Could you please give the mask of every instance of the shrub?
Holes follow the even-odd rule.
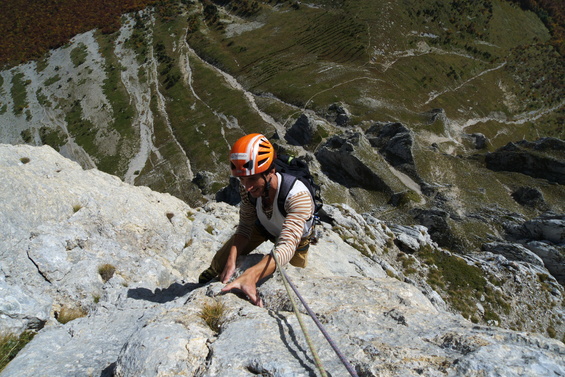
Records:
[[[554,327],[550,326],[547,328],[547,332],[548,336],[555,339],[557,334],[557,333]]]
[[[99,266],[98,271],[98,272],[105,283],[112,278],[116,270],[114,266],[110,264],[106,264]]]

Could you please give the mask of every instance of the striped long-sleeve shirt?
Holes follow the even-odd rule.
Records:
[[[258,219],[265,228],[276,238],[275,249],[282,265],[286,264],[293,256],[302,238],[308,237],[312,226],[313,221],[314,205],[313,200],[306,186],[302,182],[297,181],[289,193],[285,201],[285,209],[287,213],[286,218],[281,214],[277,205],[278,190],[273,202],[273,206],[265,211],[262,207],[261,198],[258,199],[255,205],[249,200],[248,194],[243,186],[240,186],[240,192],[242,200],[240,208],[240,215],[238,227],[236,233],[249,238],[253,227],[255,223]],[[281,181],[281,176],[277,172],[279,184]]]

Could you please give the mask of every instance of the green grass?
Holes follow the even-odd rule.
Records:
[[[46,80],[45,80],[44,84],[45,86],[49,86],[61,80],[61,78],[59,74],[55,74],[57,75],[51,77]]]
[[[68,139],[68,135],[66,135],[62,129],[58,128],[54,130],[46,127],[41,127],[39,131],[40,137],[42,144],[52,146],[55,150],[59,150],[63,145],[67,143]]]
[[[124,174],[127,168],[127,163],[133,155],[133,151],[136,150],[139,142],[139,137],[131,123],[135,116],[135,109],[126,90],[121,81],[121,73],[122,69],[114,53],[113,48],[115,41],[115,35],[107,35],[97,34],[97,39],[100,45],[101,52],[106,57],[106,71],[107,77],[104,82],[103,89],[105,95],[111,105],[114,120],[112,124],[106,125],[109,131],[116,131],[119,136],[118,145],[120,146],[116,149],[120,152],[115,154],[110,154],[105,149],[103,145],[97,145],[93,154],[100,161],[97,165],[100,170],[120,176]]]
[[[87,56],[88,56],[87,49],[86,45],[85,45],[81,43],[74,48],[73,49],[70,54],[71,60],[76,68],[85,63]]]
[[[43,107],[48,108],[53,106],[52,102],[49,100],[48,96],[44,94],[41,88],[36,91],[36,96],[39,104]]]
[[[472,298],[476,298],[477,294],[485,293],[487,282],[482,271],[478,268],[469,264],[459,257],[428,248],[424,248],[417,253],[418,257],[431,268],[428,277],[428,281],[431,286],[445,291],[449,296],[449,301],[455,308],[463,313],[469,314],[470,311],[474,311]]]
[[[17,73],[12,76],[12,86],[11,90],[12,98],[14,103],[14,107],[13,111],[15,115],[21,115],[28,106],[26,87],[28,85],[28,81],[24,81],[25,77],[23,73]]]
[[[9,362],[15,358],[19,351],[25,347],[34,337],[35,333],[30,331],[26,331],[18,336],[12,334],[4,335],[0,336],[0,372],[6,367]]]
[[[90,156],[99,156],[100,152],[98,146],[95,142],[98,131],[97,127],[89,121],[83,118],[82,109],[79,101],[75,101],[70,107],[66,115],[65,119],[69,133],[73,136],[77,144],[81,146]]]
[[[498,289],[494,289],[492,284],[501,284],[496,278],[487,275],[478,267],[467,263],[464,259],[453,254],[451,255],[425,246],[415,255],[430,268],[427,278],[428,283],[442,294],[448,303],[465,317],[476,323],[480,321],[476,304],[480,301],[485,310],[482,320],[486,322],[493,321],[500,323],[502,314],[508,315],[512,311],[511,298],[506,296]]]

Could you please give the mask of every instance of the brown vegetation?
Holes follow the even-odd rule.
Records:
[[[170,0],[126,0],[118,1],[96,0],[68,0],[63,2],[54,0],[38,0],[32,3],[25,0],[5,0],[0,15],[0,67],[10,66],[43,56],[48,50],[62,46],[70,40],[74,35],[97,28],[106,33],[117,31],[121,24],[120,19],[122,14],[142,9],[151,5],[170,7]],[[553,35],[551,43],[563,56],[565,52],[565,3],[561,0],[508,0],[518,4],[524,9],[534,11],[546,25]],[[212,21],[215,15],[215,4],[221,5],[242,16],[247,16],[256,12],[260,6],[255,0],[200,0]],[[275,4],[282,1],[275,0]],[[271,3],[271,0],[262,2]]]
[[[0,22],[0,66],[13,65],[40,57],[50,49],[56,48],[68,42],[74,35],[97,28],[104,33],[110,33],[119,30],[121,14],[141,9],[160,2],[156,0],[126,0],[116,1],[94,0],[67,0],[63,2],[54,0],[39,0],[32,2],[25,0],[8,0],[3,2]]]

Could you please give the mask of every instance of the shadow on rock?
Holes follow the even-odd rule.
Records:
[[[144,300],[159,303],[164,303],[172,301],[179,297],[181,297],[201,286],[200,284],[192,283],[181,284],[174,282],[172,285],[165,289],[157,288],[154,292],[146,288],[135,288],[128,290],[127,297],[138,300]]]

